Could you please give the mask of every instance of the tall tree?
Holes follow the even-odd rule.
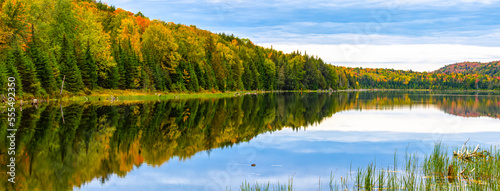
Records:
[[[16,90],[17,94],[22,95],[23,93],[23,87],[22,80],[19,74],[15,64],[16,64],[16,58],[13,53],[13,50],[11,50],[7,52],[6,69],[6,70],[8,77],[12,77],[15,78],[16,86]]]
[[[32,95],[39,96],[41,92],[41,84],[38,79],[37,77],[36,68],[29,58],[26,55],[24,51],[23,51],[19,48],[15,48],[14,51],[13,56],[14,54],[15,60],[14,65],[17,66],[17,71],[19,72],[21,79],[22,85],[23,83],[24,92],[34,94]]]
[[[92,90],[92,89],[96,88],[97,84],[98,77],[96,64],[90,49],[90,44],[88,40],[87,43],[87,47],[85,52],[84,67],[82,70],[82,75],[84,84],[90,89]]]
[[[28,52],[36,68],[36,71],[37,77],[40,81],[42,86],[46,91],[46,92],[50,94],[54,93],[54,92],[56,88],[56,81],[54,76],[52,67],[46,54],[46,52],[42,51],[38,42],[38,38],[36,38],[33,24],[32,26],[32,41],[28,44],[29,48],[28,47]]]
[[[67,90],[71,92],[76,92],[82,90],[84,86],[80,71],[77,65],[76,60],[73,54],[72,48],[69,43],[65,36],[63,36],[60,54],[60,58],[59,62],[61,66],[61,75],[65,76],[64,88]]]

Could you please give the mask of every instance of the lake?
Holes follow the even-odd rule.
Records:
[[[413,91],[363,91],[357,92],[309,93],[273,93],[214,99],[197,99],[137,102],[133,101],[77,103],[43,103],[39,106],[26,106],[19,108],[16,117],[16,185],[2,181],[2,187],[9,189],[30,190],[239,190],[242,183],[285,183],[292,179],[295,190],[327,190],[331,175],[337,180],[356,169],[371,163],[387,167],[393,164],[394,156],[403,153],[429,154],[437,143],[448,145],[452,148],[458,147],[470,139],[469,144],[479,144],[485,146],[500,145],[500,97],[498,93],[473,92],[469,93]],[[8,148],[6,111],[0,118],[1,135],[0,142],[5,146],[0,148],[2,164],[1,169],[7,172]],[[4,181],[8,178],[6,174],[1,174]]]

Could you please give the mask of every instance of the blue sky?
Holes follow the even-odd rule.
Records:
[[[500,60],[500,0],[425,0],[421,1],[405,0],[300,0],[296,1],[258,0],[252,1],[230,0],[165,0],[106,0],[107,3],[134,12],[140,11],[152,19],[158,19],[170,22],[192,25],[215,32],[232,33],[239,37],[251,39],[256,44],[289,52],[297,50],[322,57],[326,61],[335,65],[373,67],[382,67],[423,71],[434,70],[447,64],[464,61],[487,61]]]

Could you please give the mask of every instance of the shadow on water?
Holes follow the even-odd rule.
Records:
[[[350,110],[384,109],[388,110],[422,105],[435,107],[449,114],[466,117],[487,116],[493,118],[500,118],[500,97],[495,95],[477,95],[465,96],[443,95],[430,95],[415,93],[374,92],[341,92],[337,93],[293,93],[250,95],[231,98],[174,100],[155,102],[121,103],[117,102],[69,103],[63,104],[62,113],[59,105],[43,104],[38,107],[26,107],[16,112],[16,126],[18,130],[16,136],[16,185],[3,180],[1,187],[11,190],[65,190],[80,186],[95,179],[100,180],[103,184],[114,174],[123,177],[133,169],[142,165],[160,166],[175,157],[185,161],[200,151],[209,151],[216,148],[223,148],[251,140],[259,134],[290,128],[297,130],[319,123],[338,112]],[[8,154],[7,121],[6,115],[0,115],[0,143],[6,146],[0,148],[1,172],[7,171]],[[2,173],[0,178],[7,180],[8,174]]]

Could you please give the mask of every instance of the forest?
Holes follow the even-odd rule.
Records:
[[[500,76],[493,76],[485,74],[475,73],[442,73],[438,70],[433,72],[416,72],[412,71],[375,68],[376,69],[368,68],[344,68],[349,76],[354,76],[359,87],[368,89],[372,88],[389,89],[423,89],[446,90],[476,90],[480,89],[495,90],[500,89]]]
[[[492,76],[496,77],[500,77],[500,61],[494,61],[486,63],[476,62],[464,62],[452,64],[448,65],[437,70],[436,71],[436,72],[441,73],[451,74],[452,73],[479,74],[483,74]]]
[[[172,92],[219,92],[245,90],[326,90],[369,88],[418,89],[500,89],[500,78],[497,73],[431,73],[384,69],[371,69],[340,67],[325,62],[321,58],[297,51],[288,53],[255,45],[251,40],[226,34],[217,34],[196,27],[150,19],[140,12],[134,13],[92,0],[0,0],[0,61],[0,93],[6,93],[8,77],[15,77],[17,95],[34,96],[58,95],[64,80],[64,93],[91,94],[93,90],[112,89]]]
[[[255,45],[248,39],[234,37],[234,35],[216,34],[196,27],[150,19],[139,12],[135,14],[100,2],[79,0],[3,0],[2,7],[0,29],[0,58],[5,61],[0,65],[0,85],[5,86],[7,77],[14,76],[20,83],[16,85],[18,93],[39,96],[56,94],[65,78],[64,90],[70,92],[90,92],[95,89],[138,89],[154,91],[187,92],[251,90],[260,90],[343,89],[354,87],[354,79],[346,74],[341,68],[326,63],[319,58],[296,52],[286,54],[280,51]],[[0,91],[7,89],[1,86]]]

